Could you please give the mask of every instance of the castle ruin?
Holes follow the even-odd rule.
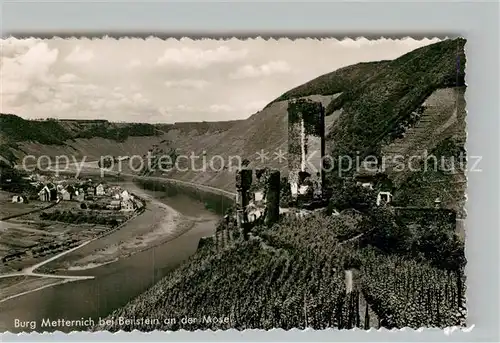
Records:
[[[236,172],[236,187],[237,191],[236,206],[236,211],[238,227],[241,228],[244,224],[248,222],[248,218],[246,210],[249,204],[250,196],[250,188],[252,184],[252,174],[253,174],[251,169],[242,169]]]
[[[291,100],[288,106],[288,156],[289,180],[292,196],[296,200],[300,194],[309,198],[321,196],[325,181],[325,177],[323,167],[323,162],[325,154],[325,110],[322,103],[304,99]]]
[[[271,225],[279,220],[280,181],[280,172],[277,170],[271,170],[267,168],[253,170],[251,169],[241,169],[236,174],[237,202],[237,218],[238,226],[241,228],[250,223],[255,224],[260,221],[264,222],[268,225]]]

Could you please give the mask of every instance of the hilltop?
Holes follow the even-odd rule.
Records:
[[[371,78],[376,75],[388,65],[391,61],[376,61],[374,62],[364,62],[344,67],[318,77],[286,92],[269,104],[269,105],[275,102],[294,99],[314,95],[331,95],[343,92],[347,89],[353,87],[357,84]]]

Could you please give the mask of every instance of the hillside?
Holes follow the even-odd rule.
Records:
[[[46,155],[51,157],[59,155],[74,156],[79,159],[86,155],[87,160],[97,160],[100,156],[111,155],[125,155],[144,154],[152,145],[157,144],[164,140],[163,136],[167,133],[173,133],[180,136],[185,136],[193,140],[198,136],[217,134],[226,130],[239,121],[187,123],[182,122],[170,124],[120,123],[113,123],[106,120],[76,120],[65,119],[27,120],[11,114],[0,114],[0,154],[9,160],[20,161],[24,155],[32,155],[37,156]]]
[[[464,217],[466,179],[463,168],[448,169],[454,160],[462,163],[466,137],[465,70],[464,39],[452,39],[420,48],[393,60],[358,64],[323,75],[285,93],[246,120],[216,123],[138,124],[74,121],[27,121],[11,115],[2,116],[1,141],[3,149],[19,160],[24,154],[49,155],[66,154],[96,159],[103,155],[143,155],[147,153],[199,156],[195,167],[201,167],[201,160],[219,156],[212,170],[177,170],[164,173],[142,170],[143,175],[162,176],[235,191],[235,174],[227,165],[233,155],[248,160],[250,167],[269,166],[287,174],[287,161],[279,162],[274,154],[280,150],[287,153],[288,127],[287,106],[292,99],[305,98],[321,101],[326,108],[326,150],[331,157],[373,155],[379,158],[416,157],[419,170],[397,169],[394,161],[387,163],[385,172],[396,206],[375,206],[377,191],[350,181],[355,170],[347,170],[340,181],[337,167],[327,175],[328,182],[336,187],[327,208],[319,209],[306,218],[294,218],[292,209],[271,227],[256,225],[247,231],[237,229],[231,213],[222,219],[214,236],[203,238],[196,253],[143,294],[110,314],[108,318],[197,318],[191,326],[172,323],[125,325],[100,325],[95,330],[162,330],[304,328],[403,327],[444,327],[465,324],[464,240],[456,231],[456,220]],[[428,152],[445,161],[425,169],[423,158]],[[268,155],[268,161],[260,163],[257,154],[263,149]],[[436,198],[441,198],[444,209],[433,209]],[[213,316],[228,318],[226,322],[213,322]],[[190,168],[185,158],[178,166]],[[226,164],[220,167],[220,157]]]
[[[238,155],[251,161],[250,166],[259,166],[256,153],[264,148],[272,158],[266,164],[287,173],[286,162],[280,164],[272,159],[273,153],[279,150],[287,151],[287,107],[289,99],[306,97],[322,102],[327,108],[326,126],[327,150],[331,156],[354,155],[358,150],[362,156],[372,153],[380,159],[383,155],[388,161],[396,155],[409,156],[422,156],[425,151],[430,153],[442,142],[451,138],[463,148],[465,141],[465,120],[464,77],[465,57],[463,53],[464,39],[456,39],[433,44],[413,51],[393,61],[357,64],[319,77],[287,92],[248,119],[240,122],[216,139],[208,139],[201,144],[179,144],[183,147],[200,154],[204,150],[208,159],[215,155],[223,156],[226,162],[231,155]],[[168,176],[215,186],[234,191],[234,175],[227,170],[216,172],[170,172]],[[431,206],[437,196],[435,191],[429,195],[419,182],[420,201],[411,202],[405,181],[409,178],[418,176],[407,169],[396,173],[387,162],[387,172],[398,188],[405,183],[400,196],[404,203],[417,206]],[[451,179],[443,179],[439,188],[446,198],[445,205],[452,208],[463,208],[465,184],[459,175]],[[447,189],[453,189],[452,195],[447,196]],[[417,117],[413,114],[422,111]]]
[[[272,227],[255,227],[247,241],[233,227],[222,222],[215,237],[203,240],[196,254],[157,284],[122,308],[111,313],[108,317],[164,317],[171,318],[194,317],[198,320],[189,326],[173,323],[155,325],[97,326],[96,330],[120,330],[237,329],[306,328],[323,329],[327,327],[352,328],[446,327],[465,324],[464,242],[455,230],[427,216],[410,225],[397,210],[373,207],[361,212],[349,208],[336,216],[319,214],[303,219],[287,218]],[[243,153],[245,157],[261,147],[271,150],[286,147],[287,102],[292,98],[309,97],[322,101],[327,107],[327,149],[332,156],[373,154],[378,157],[422,157],[426,151],[445,160],[446,167],[464,152],[465,128],[464,39],[441,42],[416,50],[393,61],[380,63],[364,79],[352,72],[354,82],[334,81],[329,85],[331,75],[320,77],[281,96],[255,115],[224,133],[223,140],[206,146],[208,153]],[[451,172],[441,165],[429,170],[398,170],[389,162],[386,173],[394,184],[395,201],[404,206],[432,207],[436,198],[441,197],[444,207],[459,211],[457,217],[462,217],[466,182],[462,168]],[[226,171],[212,175],[183,173],[175,176],[226,187],[234,183],[234,176]],[[227,317],[227,322],[217,323],[203,318],[207,313]],[[347,196],[344,188],[334,195],[334,200]],[[375,196],[365,189],[369,207]],[[365,195],[358,189],[352,194],[361,198]]]
[[[304,84],[294,88],[286,92],[271,103],[314,95],[331,95],[343,92],[345,90],[354,86],[358,83],[366,80],[376,75],[388,65],[390,61],[377,61],[375,62],[365,62],[341,68],[329,73],[320,76]]]
[[[184,139],[172,132],[166,135],[168,141],[157,146],[165,151],[171,148],[177,149],[180,154],[190,155],[192,153],[200,157],[194,168],[201,168],[201,161],[204,156],[208,162],[214,156],[221,156],[225,165],[221,165],[219,160],[214,162],[214,171],[208,166],[206,171],[202,172],[196,170],[180,171],[171,171],[162,176],[219,187],[230,191],[234,191],[234,172],[230,170],[230,166],[237,166],[238,161],[230,156],[239,156],[241,160],[248,159],[250,167],[268,166],[278,169],[287,174],[287,161],[278,162],[273,154],[281,149],[285,154],[288,149],[287,112],[288,100],[274,102],[244,121],[240,121],[227,130],[217,135],[206,135],[199,137],[195,140]],[[338,95],[327,96],[317,95],[309,97],[326,105]],[[262,150],[268,153],[269,160],[262,163],[258,159],[257,153]],[[181,164],[181,168],[186,168],[190,165]],[[158,177],[163,173],[157,172]]]
[[[160,330],[235,329],[310,328],[319,329],[333,327],[348,329],[355,327],[367,329],[382,326],[389,329],[395,327],[444,327],[463,324],[463,317],[460,313],[464,296],[461,278],[435,262],[449,261],[456,264],[461,263],[460,247],[443,241],[427,246],[420,245],[427,235],[426,230],[410,235],[405,246],[409,252],[381,253],[377,240],[378,235],[383,235],[383,240],[400,239],[408,234],[399,228],[392,231],[394,236],[390,237],[376,229],[370,232],[370,244],[352,245],[342,238],[354,227],[377,227],[376,220],[368,220],[366,216],[357,223],[353,223],[348,213],[337,217],[314,216],[306,219],[287,219],[270,228],[256,227],[248,241],[241,238],[236,230],[220,225],[215,237],[204,240],[195,255],[151,288],[107,317],[146,318],[177,318],[177,323],[161,323],[157,325],[98,325],[94,330],[127,331],[137,329],[144,331]],[[427,258],[418,261],[405,254],[419,249]],[[390,225],[390,214],[372,213],[373,218],[383,218],[383,225]],[[228,322],[204,321],[203,316],[228,317]],[[345,269],[355,274],[352,288],[345,280]],[[178,323],[185,316],[198,319],[190,325]],[[450,257],[444,258],[431,255],[438,250]]]
[[[460,38],[428,45],[410,52],[390,62],[374,76],[351,87],[328,106],[327,115],[342,109],[342,114],[336,123],[328,138],[334,142],[332,149],[333,154],[352,154],[358,150],[364,154],[371,153],[380,154],[381,145],[390,143],[401,134],[399,127],[409,121],[411,113],[419,108],[434,91],[442,88],[461,87],[465,86],[465,57],[464,50],[465,40]]]

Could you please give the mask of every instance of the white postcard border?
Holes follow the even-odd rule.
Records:
[[[265,36],[282,37],[365,37],[369,38],[388,37],[454,37],[461,36],[466,38],[467,126],[468,134],[467,149],[470,156],[482,156],[482,172],[468,174],[468,195],[466,228],[470,228],[466,240],[468,317],[469,329],[450,332],[434,329],[411,330],[332,330],[248,330],[241,332],[235,330],[195,332],[188,331],[143,333],[72,333],[0,335],[0,342],[52,341],[70,342],[83,341],[109,342],[146,341],[384,341],[496,341],[500,339],[497,324],[499,320],[499,207],[499,100],[499,4],[493,1],[468,3],[452,1],[410,3],[406,2],[362,3],[333,2],[311,3],[282,2],[276,3],[255,2],[209,3],[204,1],[175,3],[115,1],[87,2],[12,2],[2,1],[1,18],[1,35],[30,36],[79,36],[88,35],[100,37],[106,34],[117,36],[149,36],[232,37]],[[135,11],[135,21],[130,21],[130,11]]]

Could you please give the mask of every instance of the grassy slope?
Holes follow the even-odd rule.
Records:
[[[288,91],[276,99],[271,104],[278,101],[288,100],[313,95],[331,95],[342,92],[358,83],[368,79],[372,77],[382,70],[388,65],[390,61],[378,61],[376,62],[366,62],[348,66],[320,76],[314,79]]]

